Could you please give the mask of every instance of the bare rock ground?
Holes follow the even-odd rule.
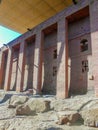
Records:
[[[97,126],[98,118],[98,98],[95,98],[93,94],[92,95],[90,94],[78,96],[76,96],[66,99],[63,100],[59,99],[54,98],[56,97],[50,96],[42,96],[44,97],[30,95],[18,94],[14,92],[10,92],[4,93],[6,92],[0,92],[0,130],[46,130],[98,130],[98,124]],[[29,109],[30,107],[28,115],[24,114],[17,114],[17,110],[21,110],[18,112],[22,113],[26,113],[27,109],[26,110],[27,105]],[[9,107],[10,104],[11,106],[11,103],[15,105],[14,107]],[[36,114],[32,114],[32,109],[33,111]]]

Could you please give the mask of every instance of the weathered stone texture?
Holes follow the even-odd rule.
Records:
[[[29,98],[26,96],[13,95],[9,101],[9,103],[8,107],[11,108],[15,108],[19,105],[23,104],[28,101]]]
[[[21,105],[19,105],[16,109],[16,115],[36,115],[37,113],[41,113],[46,112],[50,110],[50,101],[46,100],[34,99],[29,99],[25,104]]]

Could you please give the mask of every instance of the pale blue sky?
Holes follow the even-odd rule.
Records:
[[[2,26],[0,26],[0,47],[4,44],[6,44],[11,41],[15,39],[16,38],[22,34],[20,34],[18,33],[6,28]]]

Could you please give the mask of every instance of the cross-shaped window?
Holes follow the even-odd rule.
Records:
[[[82,60],[82,70],[83,74],[84,72],[88,72],[89,71],[88,64],[88,60],[84,60],[83,62]]]

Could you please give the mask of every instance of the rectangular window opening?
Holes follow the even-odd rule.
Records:
[[[56,48],[53,52],[53,58],[56,59],[57,59],[57,50]]]

